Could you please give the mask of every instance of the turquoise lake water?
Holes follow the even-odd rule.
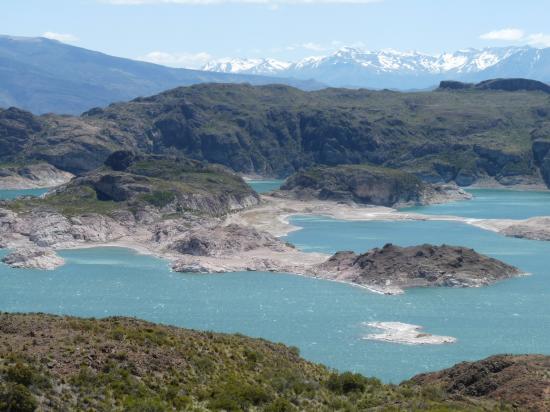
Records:
[[[28,196],[40,196],[48,191],[48,189],[29,189],[25,190],[0,190],[0,199],[13,199],[17,197],[25,195]]]
[[[271,180],[252,180],[246,181],[256,192],[260,193],[264,193],[279,189],[282,184],[284,180],[273,179]]]
[[[425,242],[464,245],[518,266],[533,275],[508,280],[490,287],[475,289],[454,289],[436,288],[414,289],[401,296],[381,296],[353,286],[284,274],[256,273],[238,273],[215,275],[198,275],[171,273],[165,261],[118,248],[97,248],[60,252],[68,264],[54,271],[16,270],[0,264],[0,311],[31,311],[88,316],[130,315],[152,321],[192,328],[228,332],[238,332],[298,346],[303,356],[341,370],[352,370],[396,382],[421,372],[443,368],[460,361],[478,359],[497,353],[550,353],[550,243],[508,238],[456,222],[346,222],[317,217],[297,217],[291,222],[305,228],[289,235],[287,239],[306,251],[366,250],[389,242],[401,245],[411,245]],[[371,321],[397,321],[421,325],[430,333],[454,336],[459,340],[452,345],[414,346],[368,341],[361,338],[371,331],[362,324]],[[534,197],[527,205],[525,199],[533,193],[501,192],[503,196],[499,211],[507,210],[505,203],[521,203],[534,210],[544,210],[546,197]],[[455,209],[444,214],[468,213],[468,201],[446,206]]]
[[[414,207],[402,209],[404,211],[409,211],[418,212],[426,214],[445,215],[449,214],[454,215],[474,218],[515,219],[524,219],[536,216],[550,216],[550,191],[530,191],[522,192],[506,190],[484,189],[468,189],[467,191],[474,196],[473,200],[456,202],[425,207]]]

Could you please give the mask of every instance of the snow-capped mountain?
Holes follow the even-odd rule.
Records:
[[[275,76],[288,78],[313,79],[331,86],[338,86],[409,89],[430,87],[445,79],[472,81],[480,81],[497,75],[501,77],[527,77],[544,81],[550,81],[550,49],[537,49],[527,46],[461,50],[451,53],[433,55],[412,51],[404,52],[393,50],[370,51],[346,47],[326,56],[309,57],[296,62],[283,61],[272,59],[240,59],[220,60],[207,64],[202,70],[230,73],[255,74]]]
[[[207,63],[202,70],[209,71],[227,73],[254,74],[259,75],[269,74],[273,75],[287,70],[291,65],[291,63],[268,58],[266,59],[224,59]]]

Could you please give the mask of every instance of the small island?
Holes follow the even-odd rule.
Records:
[[[354,252],[338,252],[325,262],[315,268],[317,275],[324,278],[361,285],[373,290],[388,294],[402,293],[403,289],[415,287],[477,287],[489,285],[501,280],[520,275],[520,270],[503,262],[480,254],[471,249],[461,247],[444,245],[438,246],[426,244],[418,246],[401,247],[386,243],[385,247],[373,249],[363,254],[358,254]]]
[[[278,196],[307,201],[312,200],[324,200],[399,208],[405,206],[422,205],[469,199],[472,196],[453,184],[434,184],[426,183],[412,174],[399,170],[365,164],[360,165],[318,166],[296,173],[288,178],[276,194]]]

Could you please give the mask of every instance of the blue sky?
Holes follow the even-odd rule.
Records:
[[[44,35],[79,46],[123,57],[143,59],[175,66],[198,67],[210,59],[229,57],[270,57],[293,60],[313,55],[322,55],[343,46],[356,46],[373,50],[388,48],[436,53],[464,48],[529,44],[538,47],[550,47],[550,2],[545,0],[248,0],[1,0],[0,4],[1,32],[8,35],[37,36]]]

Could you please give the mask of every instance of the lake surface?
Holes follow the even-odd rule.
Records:
[[[25,195],[26,196],[40,196],[48,191],[50,189],[28,189],[24,190],[0,190],[0,199],[13,199],[17,197]]]
[[[413,207],[401,209],[404,211],[412,211],[426,214],[443,215],[453,215],[474,218],[515,219],[524,219],[536,216],[550,216],[550,191],[530,191],[522,192],[507,190],[485,189],[468,189],[467,191],[475,197],[472,200],[455,202],[424,207]]]
[[[247,182],[256,192],[260,193],[264,193],[279,189],[282,184],[283,184],[284,180],[274,179],[269,180],[248,180]]]
[[[389,243],[411,245],[425,242],[454,244],[468,246],[517,266],[533,275],[505,281],[490,287],[475,289],[415,288],[400,296],[382,296],[349,285],[284,274],[244,273],[201,275],[171,273],[165,261],[118,248],[99,248],[60,252],[68,264],[54,271],[18,270],[0,264],[0,311],[31,311],[88,316],[126,315],[191,328],[228,332],[238,332],[298,346],[304,357],[343,370],[352,370],[396,382],[421,372],[443,368],[460,361],[477,359],[497,353],[550,353],[550,273],[548,262],[550,243],[508,238],[456,222],[346,222],[317,217],[297,217],[291,222],[305,229],[290,234],[287,239],[306,251],[332,252],[344,249],[362,251]],[[457,337],[457,343],[437,346],[412,346],[362,340],[371,331],[362,324],[370,321],[396,321],[421,325],[430,333]],[[502,203],[524,201],[524,196],[534,199],[526,207],[543,210],[546,196],[532,198],[533,193],[502,192]],[[467,202],[456,203],[457,213],[463,210]]]

